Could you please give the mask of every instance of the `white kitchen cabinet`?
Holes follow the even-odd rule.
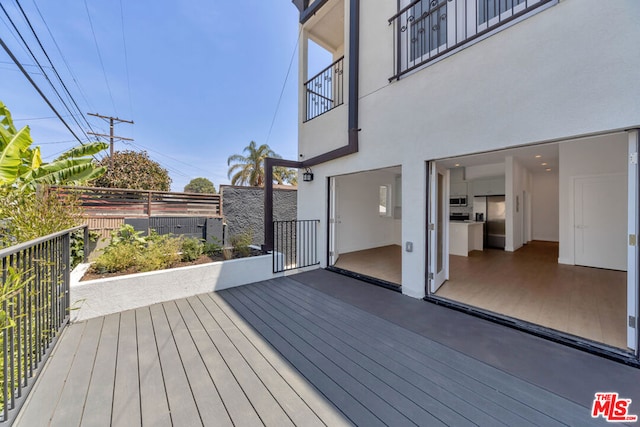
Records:
[[[480,222],[450,222],[449,235],[449,255],[468,256],[469,251],[476,250],[483,250],[483,231],[484,223]]]
[[[451,182],[450,187],[450,195],[453,196],[467,196],[467,183],[465,182]]]
[[[497,177],[488,179],[474,180],[473,183],[473,196],[494,195],[505,195],[505,177]]]

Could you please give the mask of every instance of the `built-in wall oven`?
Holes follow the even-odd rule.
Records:
[[[452,196],[454,197],[450,197],[450,206],[459,207],[466,207],[467,205],[467,197],[465,196]]]

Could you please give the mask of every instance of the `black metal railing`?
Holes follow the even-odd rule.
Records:
[[[306,94],[306,100],[305,121],[308,121],[331,110],[336,107],[343,104],[344,100],[343,89],[343,63],[344,57],[341,57],[329,66],[313,77],[304,83]]]
[[[276,273],[320,264],[317,247],[318,237],[319,220],[293,220],[291,221],[274,221],[273,256],[273,272]]]
[[[85,230],[82,236],[86,244],[87,231],[86,226],[80,226],[0,250],[0,260],[2,268],[2,292],[0,302],[0,346],[2,350],[0,372],[2,389],[0,393],[0,424],[9,423],[13,421],[33,384],[41,368],[53,347],[63,327],[67,324],[69,316],[69,292],[71,261],[71,246],[72,234]]]
[[[414,0],[389,19],[389,24],[394,26],[394,74],[389,80],[399,79],[403,75],[427,63],[443,56],[480,37],[484,36],[498,28],[554,0]]]

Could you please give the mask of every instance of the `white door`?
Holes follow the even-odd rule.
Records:
[[[339,219],[337,203],[338,198],[337,193],[337,179],[333,176],[330,180],[330,204],[329,227],[329,256],[328,265],[335,265],[339,256],[337,243],[338,237],[338,229]]]
[[[429,243],[429,274],[430,290],[432,293],[436,292],[443,283],[448,279],[449,273],[448,263],[449,259],[449,206],[448,202],[449,198],[449,171],[438,167],[434,161],[429,164],[430,171],[429,188],[430,199],[429,202],[429,219],[428,223]]]
[[[629,133],[629,155],[628,184],[628,231],[629,237],[627,251],[627,346],[637,354],[639,350],[638,341],[638,305],[639,301],[638,266],[637,238],[638,234],[637,226],[639,209],[638,206],[638,172],[637,157],[640,132],[636,130]]]
[[[627,201],[628,195],[626,174],[616,175],[597,176],[574,178],[574,222],[575,264],[585,266],[626,271],[627,267]]]

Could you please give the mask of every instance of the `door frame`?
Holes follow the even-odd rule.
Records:
[[[334,266],[339,256],[337,245],[338,234],[337,226],[338,222],[337,215],[337,177],[333,176],[334,177],[327,177],[328,189],[327,231],[327,266]]]
[[[436,161],[430,161],[427,165],[428,178],[427,181],[427,222],[426,226],[427,230],[427,249],[426,253],[427,273],[426,283],[427,295],[433,295],[449,277],[449,204],[445,202],[449,201],[449,170],[439,167]],[[442,277],[439,278],[436,270],[437,260],[437,248],[436,250],[438,229],[436,221],[432,221],[435,213],[438,209],[438,201],[443,202],[442,211],[443,219],[442,266]],[[441,195],[437,190],[437,180],[434,180],[434,175],[444,175],[443,193]],[[443,281],[437,286],[434,284],[441,279]]]
[[[640,286],[638,278],[638,268],[640,264],[638,246],[638,231],[640,230],[639,219],[639,198],[638,191],[640,188],[638,165],[638,150],[640,147],[640,129],[636,129],[628,132],[629,140],[628,183],[628,220],[627,229],[629,239],[627,249],[627,346],[636,356],[640,356],[640,326],[638,320],[638,314],[640,310]],[[634,238],[635,242],[630,241]]]

